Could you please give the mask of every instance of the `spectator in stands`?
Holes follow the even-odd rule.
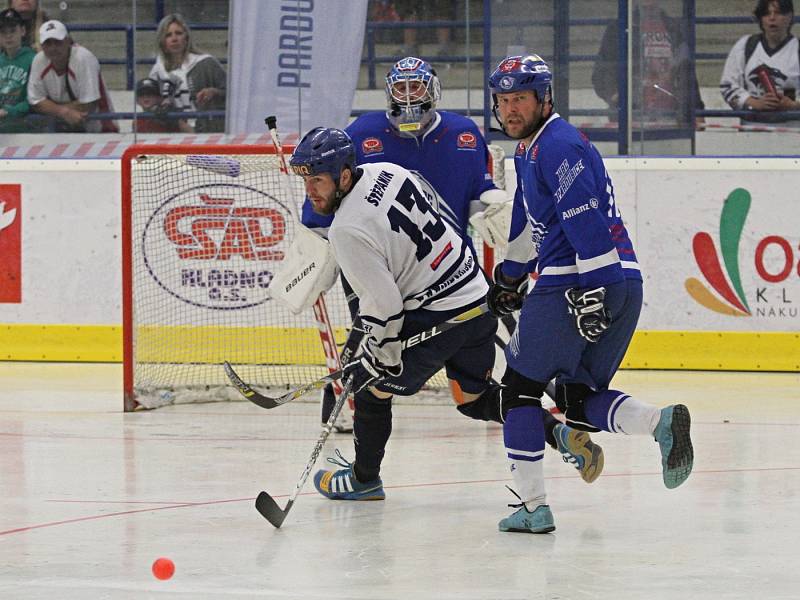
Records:
[[[797,100],[797,90],[800,83],[800,42],[790,31],[794,15],[792,0],[758,0],[753,11],[762,33],[743,36],[733,46],[726,60],[720,84],[723,99],[735,110],[751,110],[754,114],[744,120],[767,122],[781,122],[793,118],[779,113],[800,110],[800,104]]]
[[[368,20],[374,22],[398,22],[402,20],[397,13],[393,0],[369,0],[368,11]],[[378,30],[375,35],[375,41],[381,43],[392,41],[398,41],[395,37],[396,30]]]
[[[192,133],[193,129],[185,119],[171,119],[166,117],[167,113],[178,111],[175,105],[174,86],[171,81],[166,80],[161,82],[151,78],[145,78],[136,83],[136,102],[141,109],[156,116],[152,118],[145,118],[137,117],[135,127],[137,133],[174,133],[179,132]]]
[[[157,30],[158,55],[149,77],[160,81],[171,80],[176,84],[176,105],[178,109],[196,111],[224,110],[226,99],[226,74],[220,62],[210,55],[199,52],[192,44],[190,27],[179,14],[171,14],[164,17],[159,24]],[[194,129],[199,133],[224,131],[225,122],[224,118],[204,118],[195,120]]]
[[[429,0],[422,2],[415,0],[394,0],[394,6],[396,13],[402,21],[408,22],[429,21],[450,21],[455,20],[456,3],[451,0]],[[452,41],[451,27],[436,27],[436,35],[439,46],[437,52],[437,56],[444,57],[455,55],[458,46]],[[419,28],[408,27],[403,30],[403,46],[397,53],[406,56],[420,56],[418,41]]]
[[[658,5],[658,0],[640,0],[633,12],[633,83],[633,109],[644,112],[642,119],[647,122],[661,122],[686,126],[690,123],[692,103],[696,111],[704,108],[693,66],[690,60],[684,22],[671,17]],[[618,22],[613,21],[605,31],[592,75],[592,83],[596,93],[613,109],[618,109],[618,45],[619,29]]]
[[[0,133],[24,132],[31,130],[23,118],[29,113],[29,106],[27,98],[27,84],[31,66],[35,53],[31,48],[21,44],[25,31],[23,21],[20,15],[16,10],[10,8],[0,12]]]
[[[100,70],[98,59],[87,49],[74,42],[64,24],[56,20],[44,22],[39,31],[42,49],[34,58],[28,83],[28,99],[31,106],[38,113],[57,118],[56,130],[62,132],[118,132],[116,124],[110,120],[94,120],[85,118],[91,113],[97,112],[106,113],[113,111]]]
[[[49,19],[46,13],[40,9],[38,0],[8,0],[7,6],[16,10],[22,18],[25,29],[25,34],[23,38],[23,45],[29,46],[37,52],[41,50],[38,32],[41,25]]]

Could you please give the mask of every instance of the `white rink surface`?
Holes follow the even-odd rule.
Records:
[[[359,503],[330,502],[317,495],[310,480],[280,530],[276,530],[252,507],[255,495],[264,488],[284,505],[307,461],[319,433],[316,404],[298,402],[268,412],[244,402],[174,407],[133,414],[120,413],[121,366],[0,363],[0,599],[225,599],[229,598],[518,600],[523,599],[800,599],[798,567],[800,526],[800,375],[622,371],[614,386],[659,405],[682,401],[692,410],[696,468],[687,483],[673,491],[662,487],[658,447],[650,438],[595,434],[607,453],[605,473],[590,486],[549,450],[544,468],[557,530],[547,535],[499,533],[495,525],[515,499],[503,486],[512,484],[503,453],[501,428],[465,419],[449,406],[398,406],[383,472],[387,501]],[[153,559],[167,555],[176,563],[176,575],[168,581],[155,580],[149,569]],[[353,456],[349,435],[330,437],[325,453],[339,446],[349,459]]]

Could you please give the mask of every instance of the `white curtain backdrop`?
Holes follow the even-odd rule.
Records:
[[[264,117],[275,114],[278,119],[278,127],[283,139],[294,139],[316,126],[345,127],[348,121],[358,77],[367,11],[367,0],[231,0],[228,75],[227,128],[228,134],[265,133]]]

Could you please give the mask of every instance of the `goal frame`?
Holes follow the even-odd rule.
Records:
[[[127,148],[122,155],[121,176],[122,304],[123,382],[123,411],[128,412],[134,411],[140,405],[137,401],[134,386],[133,293],[133,260],[134,256],[133,239],[133,216],[132,163],[138,156],[149,155],[201,154],[218,155],[261,155],[278,156],[276,148],[271,145],[217,144],[164,144],[136,144]],[[325,355],[328,371],[336,370],[339,366],[337,349],[334,341],[325,339],[333,334],[327,314],[320,316],[319,311],[325,308],[324,295],[321,295],[314,307],[315,317],[320,329],[321,343]],[[484,243],[482,262],[484,269],[491,274],[494,261],[494,250]],[[291,154],[294,149],[293,145],[283,144],[282,149],[285,154]],[[491,154],[488,158],[488,166],[493,175],[496,169]],[[332,356],[330,350],[331,345],[336,356]]]
[[[277,155],[275,148],[266,145],[220,144],[168,144],[135,144],[126,149],[121,157],[121,232],[122,254],[122,331],[123,353],[123,400],[125,413],[133,411],[139,406],[135,396],[134,386],[133,319],[133,216],[132,163],[138,156],[148,155],[197,154]],[[282,150],[289,153],[293,152],[294,146],[284,145]]]

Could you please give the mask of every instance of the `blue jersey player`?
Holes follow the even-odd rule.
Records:
[[[689,411],[681,404],[659,409],[608,387],[632,339],[642,305],[642,278],[636,256],[614,198],[614,188],[599,153],[588,139],[554,112],[549,67],[539,56],[511,56],[503,60],[489,77],[488,85],[494,100],[494,114],[506,134],[520,141],[514,157],[517,181],[506,260],[496,266],[488,301],[495,314],[502,315],[521,307],[520,322],[506,349],[507,369],[503,377],[502,407],[508,411],[504,433],[506,449],[523,506],[499,524],[502,530],[533,532],[549,531],[554,527],[552,514],[546,500],[541,458],[545,440],[541,434],[531,446],[530,429],[542,432],[540,399],[546,383],[555,377],[564,392],[556,400],[570,425],[581,430],[654,436],[660,447],[664,485],[672,489],[687,480],[693,464]],[[540,275],[532,291],[526,295],[528,273],[534,270]]]

